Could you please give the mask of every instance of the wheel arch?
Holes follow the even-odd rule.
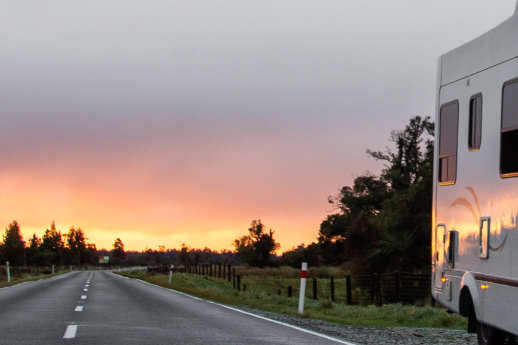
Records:
[[[482,307],[480,301],[477,285],[473,275],[469,272],[466,272],[463,277],[460,284],[459,305],[459,314],[466,317],[469,317],[471,306],[472,304],[475,311],[477,319],[480,319],[482,316]]]

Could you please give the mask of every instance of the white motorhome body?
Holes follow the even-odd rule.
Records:
[[[441,56],[438,62],[435,134],[433,223],[432,248],[432,293],[435,299],[450,310],[470,317],[470,326],[477,322],[480,344],[497,344],[503,335],[518,334],[518,3],[514,15],[495,28],[475,39]]]

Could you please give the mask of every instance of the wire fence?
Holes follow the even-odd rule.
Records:
[[[306,290],[306,298],[329,300],[340,303],[362,305],[381,305],[389,303],[418,304],[434,304],[434,300],[431,296],[431,275],[426,273],[393,272],[395,273],[364,275],[348,275],[344,278],[337,279],[333,277],[325,278],[309,278]],[[171,269],[177,273],[187,273],[214,277],[232,282],[234,288],[240,291],[257,291],[260,285],[264,291],[264,286],[268,286],[268,294],[284,295],[290,297],[299,295],[299,288],[298,279],[279,277],[264,278],[260,277],[249,277],[237,275],[234,267],[229,264],[218,264],[214,265],[202,265],[182,266]],[[170,268],[166,266],[158,266],[156,267],[148,267],[148,271],[164,274],[168,274]]]

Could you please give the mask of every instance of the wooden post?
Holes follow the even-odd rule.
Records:
[[[396,271],[394,274],[395,293],[395,298],[397,303],[400,303],[401,301],[401,275],[399,271]]]
[[[232,264],[228,263],[228,281],[231,282],[231,265]]]
[[[240,289],[240,285],[241,283],[240,279],[240,275],[237,275],[237,289],[239,293]],[[246,284],[245,286],[245,292],[246,290]]]
[[[292,286],[288,286],[288,297],[291,298],[292,296]]]
[[[372,277],[372,282],[371,299],[371,303],[374,304],[374,301],[376,292],[378,276],[377,273],[374,273]]]
[[[346,291],[347,299],[346,297],[347,303],[347,305],[352,305],[352,280],[351,275],[347,275],[346,278]]]
[[[314,300],[318,300],[317,293],[317,279],[315,278],[313,278],[313,298]]]
[[[332,302],[336,301],[335,300],[335,293],[334,295],[335,289],[334,282],[334,278],[332,275],[330,278],[330,282],[331,298]]]
[[[221,262],[218,264],[219,268],[219,279],[223,278],[222,277],[222,271]]]
[[[236,288],[236,276],[235,267],[232,268],[233,282],[233,288]]]
[[[278,289],[278,296],[281,296],[281,289]]]

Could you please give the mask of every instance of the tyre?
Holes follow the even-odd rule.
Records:
[[[517,344],[515,335],[512,335],[496,328],[477,321],[477,336],[479,345],[515,345]]]

